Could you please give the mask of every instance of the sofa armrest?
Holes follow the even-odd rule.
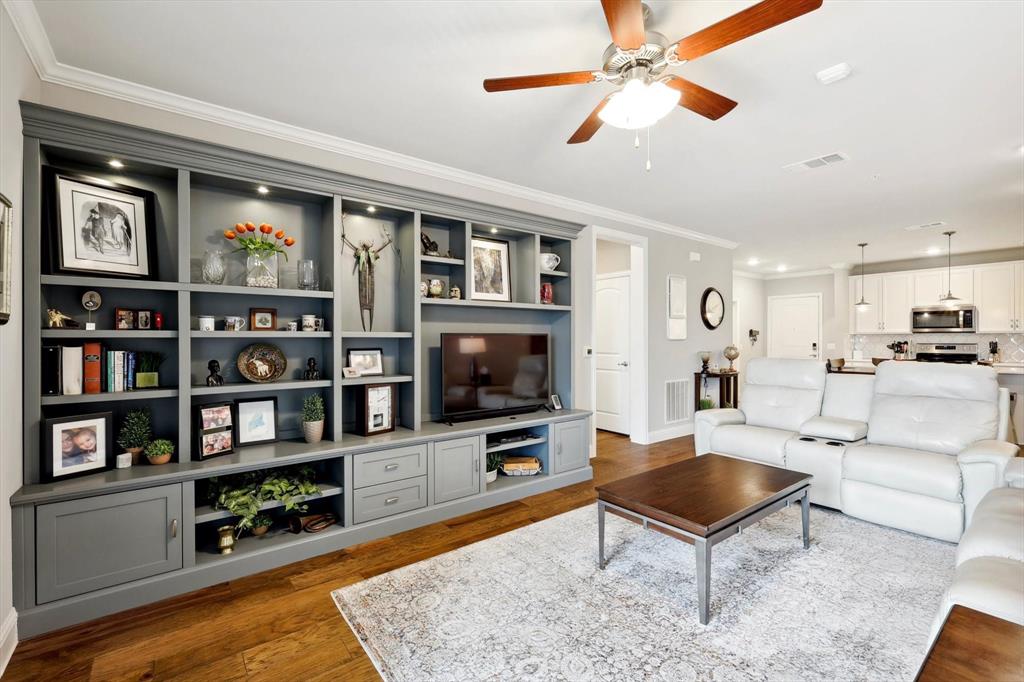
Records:
[[[1010,488],[1024,488],[1024,458],[1016,457],[1007,462],[1004,472],[1004,479]]]
[[[694,434],[695,448],[697,456],[709,453],[711,433],[719,426],[734,424],[744,424],[746,420],[743,412],[735,408],[718,408],[696,411],[694,418]]]
[[[1005,472],[1007,465],[1018,453],[1018,447],[1005,441],[995,440],[983,440],[974,443],[956,456],[961,470],[963,485],[963,496],[965,516],[965,525],[970,523],[978,502],[991,490],[1005,485]]]

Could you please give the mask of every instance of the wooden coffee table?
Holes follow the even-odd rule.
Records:
[[[599,568],[605,569],[604,534],[606,510],[695,545],[699,618],[702,625],[709,622],[711,550],[714,545],[740,532],[745,528],[799,499],[802,507],[803,548],[809,548],[809,487],[812,475],[714,454],[708,454],[597,487],[599,540],[598,547]]]

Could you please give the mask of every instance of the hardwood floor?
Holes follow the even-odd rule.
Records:
[[[221,680],[380,680],[376,671],[329,596],[332,590],[591,503],[596,499],[595,486],[694,456],[692,436],[647,446],[631,444],[626,437],[598,431],[598,455],[592,462],[596,476],[590,481],[427,526],[139,608],[20,643],[3,677],[5,682],[28,680]]]

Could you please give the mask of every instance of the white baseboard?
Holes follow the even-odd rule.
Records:
[[[648,434],[647,444],[651,444],[686,436],[694,434],[694,425],[692,421],[680,424],[654,431],[649,431]]]
[[[0,625],[0,676],[1,678],[13,654],[18,642],[17,629],[17,611],[12,607]]]

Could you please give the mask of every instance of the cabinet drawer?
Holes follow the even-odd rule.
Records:
[[[359,454],[354,456],[353,467],[354,488],[359,488],[426,475],[427,471],[427,444],[418,445]]]
[[[181,486],[176,484],[37,506],[36,510],[37,600],[40,604],[85,593],[182,568],[181,513],[182,509]]]
[[[408,511],[425,507],[427,503],[427,480],[425,475],[417,478],[387,483],[356,490],[354,494],[354,511],[353,516],[355,523],[361,523]]]

